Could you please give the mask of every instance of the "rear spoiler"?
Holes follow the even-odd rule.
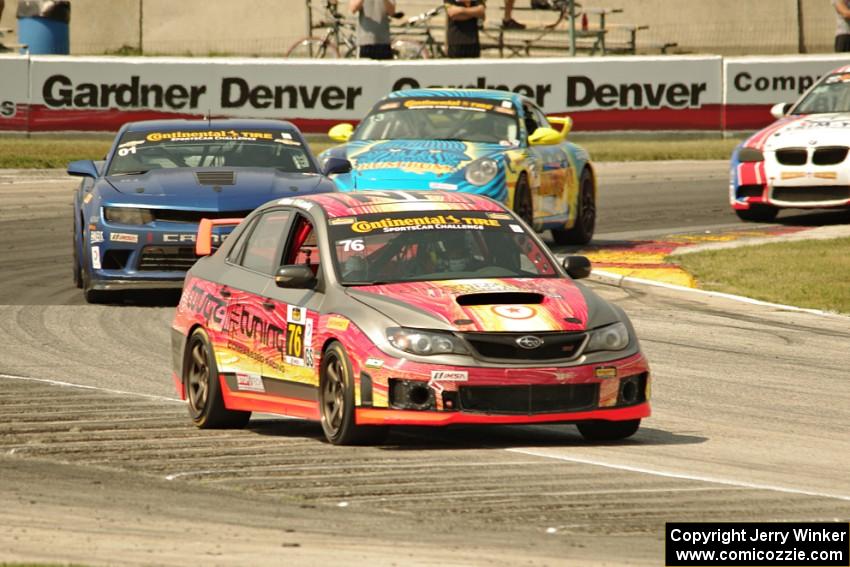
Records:
[[[553,125],[561,125],[561,135],[564,139],[568,135],[571,130],[573,125],[573,121],[571,117],[567,116],[559,117],[551,116],[547,116],[547,120]]]
[[[200,223],[196,239],[195,254],[200,257],[209,256],[212,252],[212,229],[217,226],[237,226],[245,219],[239,218],[211,219],[203,218]]]

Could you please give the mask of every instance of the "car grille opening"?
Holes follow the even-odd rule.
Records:
[[[578,356],[581,352],[587,339],[587,333],[581,332],[573,333],[462,333],[463,337],[481,358],[495,360],[530,361],[555,360],[569,360]],[[533,348],[523,348],[518,341],[526,337],[534,337],[540,341],[540,345]],[[538,343],[534,340],[529,341],[520,341],[527,345]]]
[[[153,216],[156,221],[173,222],[192,223],[197,224],[204,218],[212,219],[231,218],[243,218],[250,214],[251,210],[228,211],[204,211],[160,209],[152,209]]]
[[[196,178],[199,184],[205,186],[231,186],[235,184],[235,172],[231,171],[208,171],[206,172],[196,172]]]
[[[826,202],[850,200],[850,186],[811,186],[807,187],[774,187],[772,193],[772,199],[777,201],[792,202],[811,202],[815,203],[820,202]]]
[[[762,197],[764,190],[764,186],[760,185],[744,185],[737,188],[737,198],[752,197]]]
[[[140,271],[186,271],[191,268],[197,259],[194,248],[190,247],[164,246],[145,246],[142,251],[138,269]]]
[[[102,261],[102,268],[106,270],[124,270],[131,254],[132,250],[124,249],[110,249],[104,253]]]
[[[463,306],[486,305],[505,305],[514,304],[518,305],[527,304],[539,304],[543,302],[544,297],[542,294],[529,292],[492,292],[488,293],[477,293],[458,296],[456,302]]]
[[[794,166],[805,165],[807,161],[807,151],[803,148],[787,148],[787,149],[776,150],[776,159],[780,164]]]
[[[833,165],[841,163],[845,160],[848,152],[848,147],[825,147],[816,149],[813,155],[812,162],[816,165]]]
[[[595,408],[598,403],[598,383],[581,384],[506,386],[472,386],[459,388],[459,403],[461,411],[474,412],[510,414],[532,414],[580,411]]]

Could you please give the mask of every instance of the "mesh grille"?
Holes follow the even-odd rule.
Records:
[[[197,180],[200,185],[209,186],[229,186],[235,184],[235,173],[232,171],[211,171],[207,172],[197,172],[196,175]]]
[[[215,212],[173,210],[165,209],[153,209],[152,212],[156,221],[181,222],[198,224],[202,218],[214,219],[227,218],[243,218],[250,214],[251,210],[235,211],[213,211]]]
[[[816,149],[813,155],[813,164],[818,165],[833,165],[838,164],[844,161],[848,152],[848,147],[826,147]]]
[[[540,385],[497,387],[459,387],[460,406],[463,411],[512,414],[531,414],[579,411],[593,408],[597,405],[598,384],[587,384],[551,385]]]
[[[761,185],[746,185],[738,187],[737,192],[737,197],[761,197],[765,188]]]
[[[478,354],[481,358],[501,360],[523,360],[530,361],[553,360],[565,360],[572,359],[579,355],[586,341],[587,334],[583,332],[575,333],[466,333],[462,335]],[[530,336],[535,337],[543,343],[536,348],[523,348],[517,343],[518,339]]]
[[[180,271],[184,272],[191,268],[197,259],[194,248],[190,247],[162,246],[147,246],[143,248],[138,268],[139,271]]]
[[[807,161],[807,151],[802,148],[789,148],[776,151],[776,158],[779,163],[785,165],[805,165]]]
[[[850,200],[850,187],[846,186],[813,186],[809,187],[774,187],[772,197],[776,201],[795,202],[825,202],[846,200]]]

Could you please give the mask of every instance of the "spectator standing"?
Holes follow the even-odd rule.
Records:
[[[834,48],[835,52],[850,52],[850,0],[832,0],[833,5],[836,13],[837,24]]]
[[[358,15],[357,38],[360,58],[379,59],[384,60],[393,58],[390,40],[390,30],[389,17],[396,12],[394,0],[350,0],[349,6],[352,13]]]
[[[449,58],[480,58],[479,19],[483,21],[485,17],[485,7],[484,0],[444,0],[447,14],[447,31],[446,35]]]
[[[512,14],[515,0],[504,0],[504,13],[502,23],[502,29],[508,30],[513,29],[517,30],[526,29],[525,25],[513,19]],[[531,9],[541,9],[550,10],[554,8],[552,4],[549,3],[549,0],[531,0]]]

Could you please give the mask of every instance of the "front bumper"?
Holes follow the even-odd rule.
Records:
[[[734,210],[748,210],[754,205],[765,205],[780,208],[815,209],[845,208],[850,206],[850,172],[840,171],[835,167],[801,166],[785,166],[765,161],[757,162],[738,163],[733,169],[730,187],[730,204]]]
[[[548,367],[521,367],[517,366],[485,367],[444,366],[389,359],[379,369],[364,367],[356,371],[356,423],[363,425],[424,425],[475,424],[569,423],[588,420],[622,421],[647,417],[651,414],[649,404],[651,381],[649,366],[643,354],[639,352],[619,360]]]
[[[650,404],[646,402],[634,406],[611,409],[600,409],[582,412],[568,412],[526,415],[509,415],[468,413],[463,411],[447,413],[376,409],[372,408],[356,408],[355,419],[358,425],[402,425],[443,426],[457,424],[523,424],[568,423],[593,420],[621,421],[646,418],[651,415]]]

